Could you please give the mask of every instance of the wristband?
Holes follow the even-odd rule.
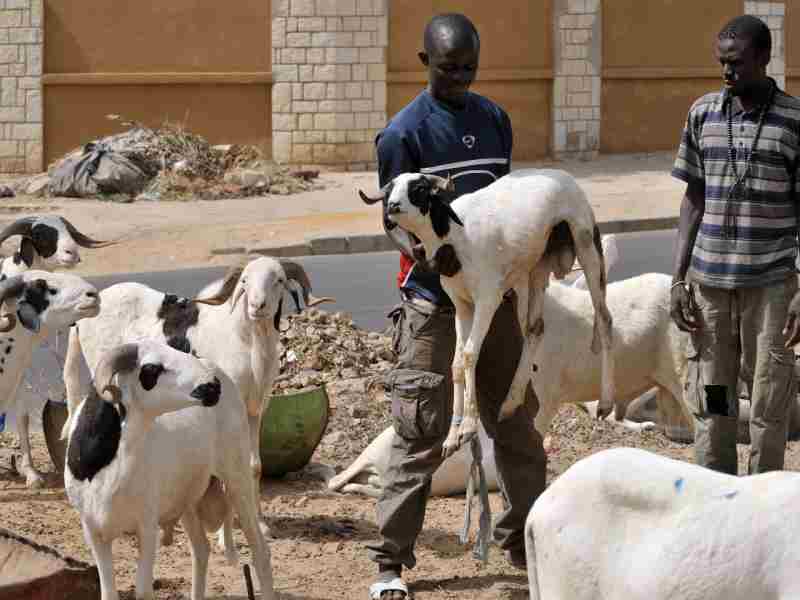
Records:
[[[671,285],[670,292],[676,287],[680,286],[684,286],[685,289],[686,285],[686,282],[683,280],[681,280],[676,282]]]

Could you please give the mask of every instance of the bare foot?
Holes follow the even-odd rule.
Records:
[[[397,583],[397,579],[402,583],[402,587],[406,587],[402,580],[401,576],[402,566],[388,566],[380,565],[380,570],[378,576],[370,590],[370,596],[371,600],[407,600],[408,596],[407,592],[399,590],[388,590],[378,593],[374,589],[374,585],[378,583],[388,583],[393,582]]]

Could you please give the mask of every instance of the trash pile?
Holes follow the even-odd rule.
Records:
[[[281,321],[281,372],[273,388],[274,395],[325,383],[331,401],[332,409],[325,436],[317,448],[313,460],[329,464],[346,465],[391,423],[390,407],[384,396],[383,375],[393,367],[394,361],[390,337],[381,333],[362,330],[354,325],[349,315],[340,312],[332,313],[313,308],[296,315],[290,315]]]
[[[56,196],[103,199],[117,202],[204,199],[209,200],[271,194],[286,195],[324,187],[316,180],[319,171],[296,171],[275,164],[264,158],[258,147],[246,145],[212,145],[203,137],[192,133],[178,125],[168,123],[156,130],[137,122],[120,121],[129,130],[94,141],[69,153],[51,165],[46,176],[33,177],[18,191],[40,196]],[[108,115],[111,120],[120,120],[119,115]]]

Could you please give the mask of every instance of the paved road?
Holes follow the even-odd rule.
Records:
[[[323,306],[326,310],[347,312],[352,315],[356,324],[364,329],[380,331],[388,325],[386,314],[398,300],[394,276],[397,270],[398,254],[391,252],[369,254],[332,256],[311,256],[297,259],[306,269],[312,281],[315,295],[335,297],[337,302]],[[618,235],[619,260],[609,273],[609,280],[616,281],[647,272],[671,272],[671,258],[675,231],[665,231]],[[138,281],[158,289],[189,297],[205,285],[223,275],[225,268],[209,268],[165,272],[137,273],[91,278],[92,283],[101,288],[123,281]],[[36,396],[59,397],[62,386],[55,353],[50,349],[37,351],[34,356],[34,365],[40,365],[36,380]],[[64,345],[62,341],[57,352],[63,355]],[[287,306],[294,306],[287,298]],[[13,427],[13,420],[7,427]]]

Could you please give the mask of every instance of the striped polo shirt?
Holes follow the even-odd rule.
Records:
[[[686,182],[701,180],[705,185],[705,209],[692,253],[689,276],[694,282],[713,287],[729,289],[767,285],[781,281],[793,273],[797,247],[797,205],[800,195],[796,174],[800,152],[800,101],[777,88],[772,105],[767,112],[757,146],[753,151],[745,193],[731,195],[732,188],[745,169],[745,162],[756,132],[760,110],[744,111],[738,98],[730,96],[725,90],[705,95],[695,102],[689,112],[672,175]],[[729,160],[728,110],[732,114],[732,134],[736,174]]]

